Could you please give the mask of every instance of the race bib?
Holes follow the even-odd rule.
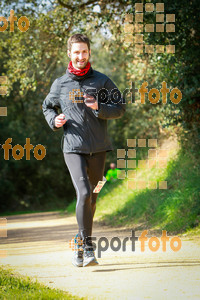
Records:
[[[103,177],[103,181],[99,181],[97,185],[93,191],[93,193],[99,193],[106,182],[106,178],[104,177]]]

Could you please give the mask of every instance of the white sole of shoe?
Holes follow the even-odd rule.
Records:
[[[83,267],[83,263],[76,264],[78,263],[73,259],[72,260],[72,264],[76,267]]]
[[[85,264],[83,260],[83,267],[93,266],[97,266],[100,264],[94,259],[90,261],[86,263]]]

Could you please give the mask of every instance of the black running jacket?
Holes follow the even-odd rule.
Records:
[[[116,119],[122,117],[125,111],[125,102],[115,84],[105,75],[91,68],[85,76],[77,76],[71,73],[67,70],[65,75],[55,80],[52,85],[49,93],[42,104],[43,113],[51,129],[55,131],[61,129],[56,127],[55,126],[55,118],[58,114],[59,107],[67,120],[63,127],[64,131],[63,147],[62,145],[63,152],[86,153],[86,154],[113,150],[112,145],[107,133],[107,119]],[[90,95],[93,95],[98,101],[98,110],[94,110],[86,106],[81,96],[81,92],[85,92]]]

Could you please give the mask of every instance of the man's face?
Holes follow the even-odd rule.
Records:
[[[89,58],[91,51],[90,52],[86,43],[73,43],[71,49],[71,51],[68,50],[68,55],[71,59],[73,67],[77,69],[84,69],[87,64],[89,60]]]
[[[117,166],[113,163],[111,163],[110,166],[111,169],[115,169],[116,167]]]

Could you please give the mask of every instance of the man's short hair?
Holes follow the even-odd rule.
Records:
[[[68,50],[71,51],[72,44],[75,43],[86,43],[88,47],[89,51],[90,49],[90,43],[89,39],[86,35],[80,34],[75,34],[71,36],[68,40]]]

